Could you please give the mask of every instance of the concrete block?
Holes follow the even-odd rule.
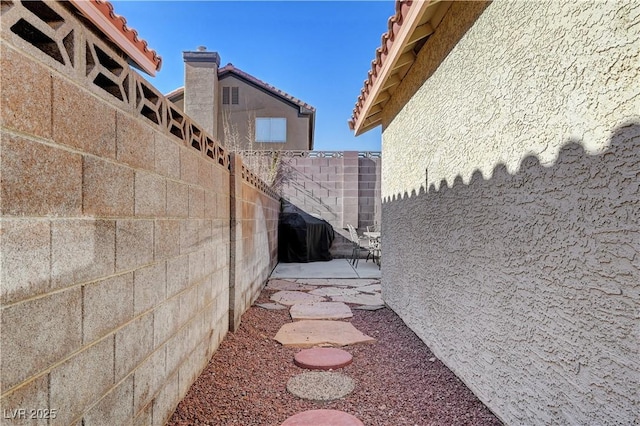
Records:
[[[166,344],[166,372],[170,374],[176,371],[182,361],[187,355],[186,344],[187,346],[187,333],[184,328],[172,336]]]
[[[158,347],[174,334],[179,327],[181,299],[180,295],[167,300],[161,305],[154,310],[154,334],[154,347]]]
[[[189,218],[196,218],[200,219],[204,217],[205,192],[201,187],[189,186]]]
[[[128,273],[89,284],[84,286],[83,299],[83,343],[87,344],[111,332],[132,318],[134,310],[133,277],[133,273]]]
[[[211,191],[205,191],[204,206],[204,210],[203,214],[205,219],[213,219],[217,217],[217,204],[218,196],[215,192]]]
[[[76,86],[54,75],[53,80],[53,139],[59,143],[71,146],[79,150],[105,158],[116,159],[116,113],[115,109]]]
[[[51,424],[60,425],[70,424],[73,420],[78,420],[83,411],[98,400],[114,383],[114,351],[113,336],[90,346],[67,361],[53,369],[50,374],[50,406],[59,410],[55,420],[51,420]]]
[[[117,122],[117,159],[122,162],[136,168],[140,169],[153,170],[155,167],[155,147],[154,134],[152,128],[141,120],[145,118],[135,118],[127,114],[118,111],[116,116]]]
[[[153,398],[159,390],[167,375],[165,371],[165,348],[163,347],[155,351],[147,358],[143,362],[136,370],[134,374],[134,412],[139,413]]]
[[[45,410],[49,409],[49,374],[44,374],[2,397],[2,413],[5,424],[13,426],[33,425],[44,426],[48,425],[48,418],[31,419],[29,416],[29,411],[27,411],[26,416],[22,417],[20,410],[40,409]]]
[[[156,134],[155,139],[155,169],[158,174],[173,179],[180,179],[180,146],[170,138],[160,134]]]
[[[44,297],[5,307],[0,311],[2,332],[0,336],[2,355],[0,359],[0,369],[3,392],[45,369],[80,347],[82,340],[82,293],[80,288],[73,288],[66,291],[48,295]]]
[[[82,156],[28,140],[21,137],[3,134],[0,143],[0,149],[2,153],[0,160],[0,167],[2,175],[0,196],[2,200],[0,207],[1,213],[5,215],[26,216],[49,216],[53,215],[76,216],[81,215],[82,203]]]
[[[197,185],[199,184],[199,156],[193,149],[185,147],[180,147],[180,154],[181,180],[182,180],[190,184]]]
[[[133,426],[148,426],[152,424],[152,414],[153,402],[151,402],[141,409],[134,419]]]
[[[184,290],[189,284],[189,256],[187,255],[182,256],[167,260],[167,297],[170,297]]]
[[[135,215],[146,217],[163,217],[166,213],[166,181],[158,175],[152,173],[142,172],[135,172]]]
[[[51,110],[52,90],[51,75],[47,69],[26,56],[9,48],[3,42],[1,46],[0,63],[0,97],[2,108],[0,119],[2,126],[18,130],[25,133],[49,139],[51,135]]]
[[[123,328],[118,331],[115,336],[115,374],[116,380],[120,380],[133,370],[148,356],[153,352],[154,317],[153,313],[149,313],[136,319]]]
[[[82,184],[83,200],[83,211],[85,215],[100,216],[134,216],[134,172],[126,167],[89,156],[85,156],[83,164],[83,180]]]
[[[196,251],[189,254],[189,280],[191,285],[199,282],[205,275],[205,249],[200,250]]]
[[[133,410],[133,376],[129,376],[123,382],[119,384],[113,389],[83,416],[83,425],[87,426],[102,425],[122,425],[129,424],[134,415]]]
[[[181,325],[187,323],[190,319],[197,311],[197,297],[198,295],[197,286],[191,287],[180,295],[181,302],[180,305],[180,314],[179,321]]]
[[[97,220],[61,220],[52,222],[51,239],[52,247],[51,272],[52,288],[60,288],[77,283],[87,282],[97,278],[113,274],[115,267],[115,221]]]
[[[153,405],[153,426],[164,426],[175,409],[179,401],[178,394],[178,374],[175,374],[170,377],[158,395],[154,400]]]
[[[137,315],[160,304],[166,297],[166,263],[162,261],[146,267],[139,269],[134,272],[134,313]]]
[[[166,216],[174,218],[187,218],[189,214],[189,189],[188,185],[181,183],[168,180],[167,185]]]
[[[208,157],[201,157],[199,160],[199,182],[202,187],[208,190],[212,190],[215,188],[214,179],[214,171],[215,163]]]
[[[153,251],[154,243],[153,239],[154,225],[153,220],[118,220],[116,223],[116,271],[121,271],[136,268],[151,263],[153,259]]]
[[[6,304],[47,292],[50,284],[50,221],[16,220],[0,219],[0,274],[2,302]]]
[[[181,254],[189,253],[197,250],[201,248],[201,244],[206,237],[203,237],[202,233],[206,232],[204,225],[208,222],[194,219],[180,221],[180,250]]]
[[[178,256],[180,252],[180,222],[176,220],[156,220],[154,226],[154,259],[157,261],[172,257]]]

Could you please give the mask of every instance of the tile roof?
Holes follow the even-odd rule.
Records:
[[[381,46],[376,49],[375,56],[354,108],[351,118],[348,122],[349,126],[358,135],[381,124],[381,112],[395,90],[415,61],[417,53],[421,48],[426,40],[435,30],[450,7],[451,2],[439,0],[395,0],[395,14],[389,18],[387,24],[388,30],[381,36]]]
[[[299,99],[290,95],[283,91],[237,68],[233,64],[229,63],[223,67],[219,68],[218,73],[219,78],[229,73],[234,74],[278,96],[287,100],[304,109],[309,110],[305,112],[315,113],[316,108]],[[184,94],[184,86],[182,86],[164,95],[170,99]]]
[[[253,83],[281,97],[286,99],[303,108],[310,110],[310,112],[315,112],[315,108],[299,99],[294,97],[279,89],[237,68],[233,64],[229,63],[218,70],[218,76],[221,77],[229,72],[237,75],[244,79]]]
[[[388,55],[389,49],[395,40],[395,36],[404,22],[404,17],[414,1],[410,0],[396,0],[395,5],[395,14],[390,17],[387,23],[388,31],[383,34],[381,38],[381,46],[376,49],[375,58],[372,62],[371,70],[369,72],[360,93],[351,118],[348,123],[350,128],[354,131],[356,122],[359,117],[365,100],[369,94],[372,87],[384,62]]]
[[[155,50],[150,49],[146,41],[139,38],[136,30],[128,27],[125,18],[115,13],[113,5],[109,1],[103,0],[71,0],[71,3],[107,37],[118,46],[128,55],[130,59],[144,71],[152,75],[161,68],[162,59]]]

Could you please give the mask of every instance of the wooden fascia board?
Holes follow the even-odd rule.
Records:
[[[425,11],[432,5],[432,1],[419,1],[414,3],[409,10],[399,31],[396,35],[395,39],[389,50],[386,60],[384,61],[376,79],[365,101],[354,127],[355,134],[356,136],[364,132],[363,128],[365,121],[369,115],[369,111],[372,106],[381,101],[376,101],[379,93],[383,91],[384,84],[391,75],[394,69],[397,68],[396,64]]]
[[[100,29],[117,45],[139,66],[151,76],[156,76],[156,64],[146,56],[125,36],[118,29],[106,16],[96,9],[91,1],[81,0],[72,0],[73,5],[82,12],[84,16]]]

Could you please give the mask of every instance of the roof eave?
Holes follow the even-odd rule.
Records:
[[[381,119],[378,117],[371,119],[371,109],[379,103],[378,98],[383,94],[386,89],[386,84],[401,58],[404,49],[420,22],[420,20],[425,12],[434,2],[430,1],[419,1],[413,2],[396,34],[385,59],[372,85],[363,101],[363,105],[358,115],[353,122],[353,129],[356,136],[360,135],[371,129],[376,127],[382,123]],[[375,114],[380,115],[380,110]]]
[[[129,29],[124,26],[124,19],[121,17],[110,18],[111,10],[102,12],[101,8],[113,9],[109,2],[92,0],[71,0],[72,4],[113,42],[142,70],[152,76],[154,76],[161,66],[161,59],[155,52],[147,48],[147,43],[143,40],[138,40],[136,31]],[[122,20],[121,24],[122,28],[118,28],[114,22],[116,18]],[[127,31],[133,39],[128,38],[122,31]]]

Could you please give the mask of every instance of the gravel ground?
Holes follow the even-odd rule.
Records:
[[[356,328],[379,340],[373,344],[356,345],[344,348],[353,355],[353,363],[338,371],[356,380],[355,390],[342,399],[331,401],[310,401],[299,398],[286,391],[288,379],[309,370],[300,369],[293,362],[294,355],[299,349],[283,347],[272,339],[283,323],[291,321],[287,310],[271,311],[253,306],[243,316],[238,332],[228,334],[201,375],[178,406],[168,425],[236,425],[240,426],[261,425],[277,426],[289,417],[302,411],[321,408],[341,410],[356,416],[366,425],[500,425],[501,423],[444,364],[437,360],[430,362],[434,355],[400,319],[394,312],[387,308],[375,311],[355,310],[351,321]],[[264,290],[257,302],[267,303],[270,291]]]

